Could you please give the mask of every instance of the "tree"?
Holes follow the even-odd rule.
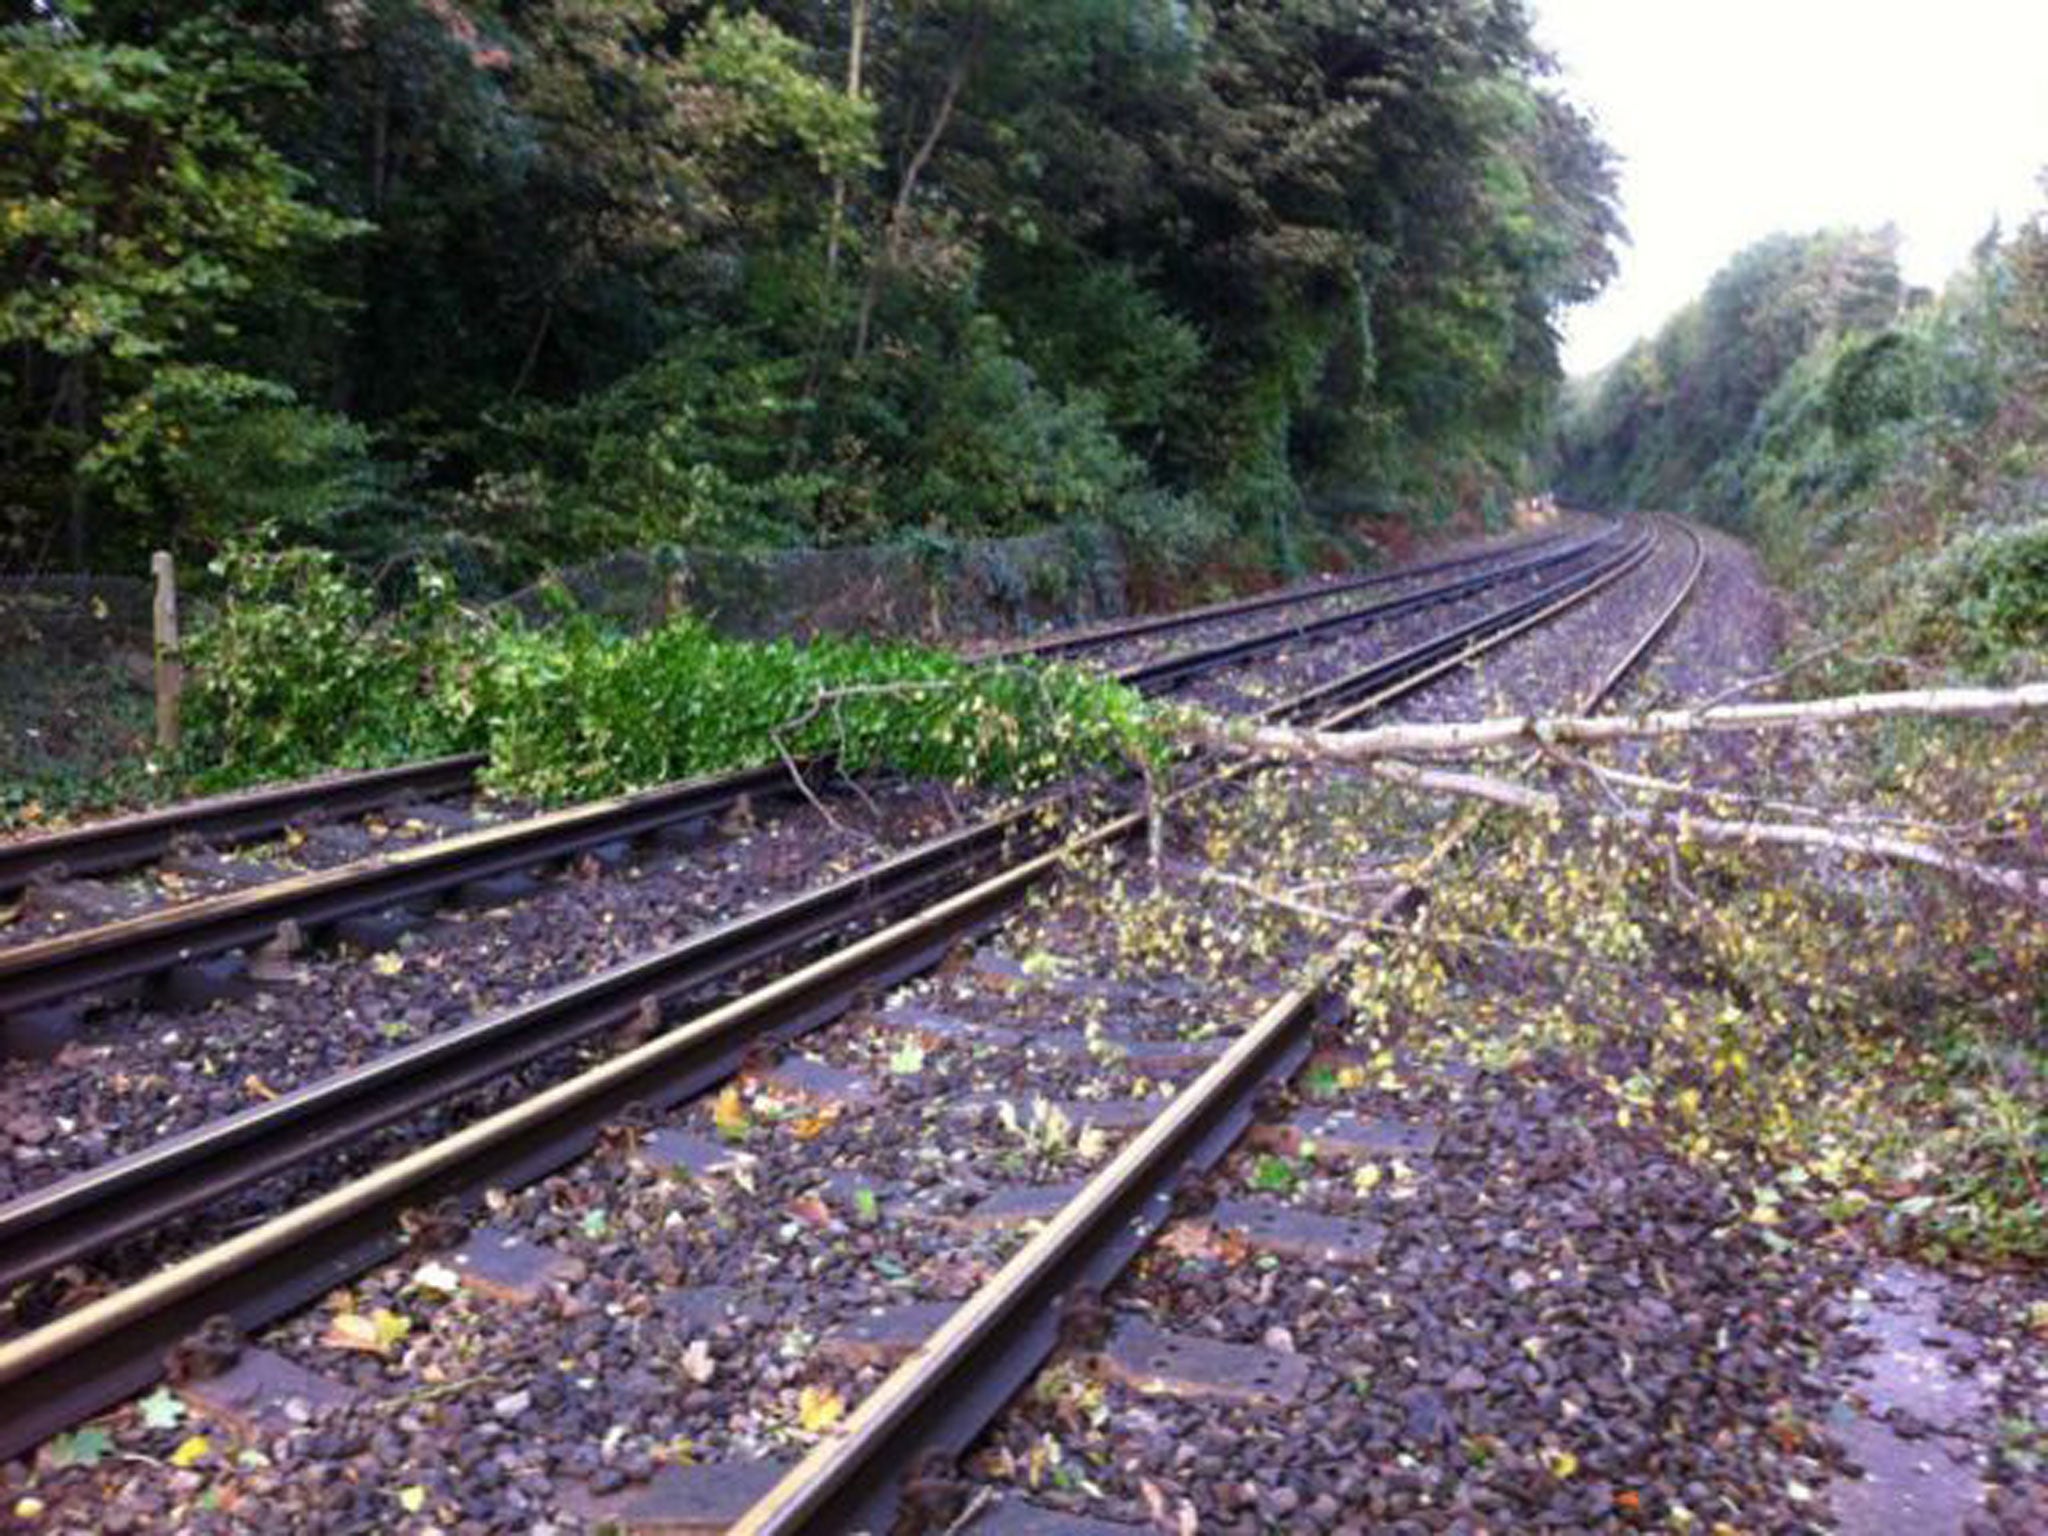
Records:
[[[60,14],[0,28],[0,345],[8,355],[9,500],[42,496],[69,481],[66,538],[73,563],[84,564],[94,537],[85,478],[68,470],[99,444],[103,422],[126,413],[132,434],[151,435],[154,426],[135,407],[159,370],[183,366],[192,385],[224,403],[249,394],[257,381],[218,358],[232,351],[240,324],[252,309],[287,305],[306,294],[301,256],[353,234],[358,227],[306,200],[305,179],[251,129],[246,112],[252,99],[294,88],[293,75],[240,49],[226,31],[203,20],[173,29],[159,48],[95,43]]]

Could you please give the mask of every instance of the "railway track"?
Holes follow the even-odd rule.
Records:
[[[238,966],[210,973],[205,962],[268,945],[292,946],[317,941],[344,923],[403,914],[463,889],[515,891],[536,874],[585,854],[622,848],[666,828],[719,817],[742,805],[795,794],[801,787],[791,767],[773,764],[692,781],[452,836],[397,852],[190,902],[0,950],[0,1044],[23,1054],[49,1054],[76,1031],[74,998],[144,984],[173,971],[193,977],[189,990],[203,998],[232,983]],[[1475,597],[1497,586],[1611,561],[1626,542],[1612,529],[1598,536],[1555,540],[1486,569],[1388,600],[1277,626],[1122,670],[1117,678],[1142,692],[1157,693],[1321,635],[1369,626]],[[305,805],[306,786],[288,786],[273,802]],[[1466,638],[1486,632],[1483,614],[1460,630]],[[359,800],[373,792],[350,779],[342,791]],[[150,836],[162,836],[164,812],[148,819]],[[459,762],[443,773],[475,772]]]
[[[485,758],[480,754],[467,754],[379,770],[333,775],[199,800],[0,844],[0,895],[20,891],[37,878],[57,871],[68,877],[127,869],[161,858],[180,839],[197,839],[215,845],[232,845],[274,836],[309,819],[347,817],[409,801],[472,793]]]
[[[1030,808],[655,956],[407,1051],[35,1195],[0,1212],[0,1245],[17,1280],[87,1257],[172,1215],[205,1207],[224,1192],[333,1150],[566,1043],[630,1021],[657,1032],[667,1000],[842,932],[852,911],[873,922],[941,886],[950,893],[753,991],[403,1158],[0,1348],[0,1454],[12,1454],[143,1386],[161,1371],[164,1351],[218,1315],[245,1331],[284,1313],[397,1248],[406,1218],[446,1200],[521,1183],[572,1160],[633,1105],[649,1112],[699,1096],[761,1051],[845,1013],[856,997],[921,972],[1010,911],[1019,897],[1079,855],[1130,839],[1144,824],[1137,814],[1117,815],[1080,837],[1051,846]],[[1360,671],[1349,689],[1329,691],[1313,707],[1357,711],[1427,683],[1619,580],[1649,555],[1650,539],[1637,536],[1491,615],[1489,627],[1458,625],[1455,640],[1432,642]],[[968,876],[1021,852],[1025,857],[963,887]]]
[[[798,1532],[888,1531],[914,1482],[946,1484],[955,1461],[1052,1352],[1078,1298],[1093,1298],[1152,1241],[1172,1213],[1174,1191],[1214,1165],[1258,1120],[1257,1099],[1269,1086],[1295,1074],[1309,1057],[1318,1025],[1340,1005],[1331,989],[1363,939],[1353,938],[1319,961],[1307,979],[1273,1000],[1212,1064],[1046,1222],[990,1281],[964,1302],[860,1404],[846,1424],[785,1474],[730,1527],[734,1536],[785,1536]],[[1577,701],[1579,713],[1595,711],[1642,661],[1693,594],[1705,562],[1698,536],[1673,519],[1665,526],[1691,545],[1687,569],[1672,594],[1599,683]],[[948,1519],[964,1512],[956,1491]]]

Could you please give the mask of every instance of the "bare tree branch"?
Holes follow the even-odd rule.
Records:
[[[1985,720],[2048,713],[2048,684],[2032,684],[2009,689],[1973,688],[1932,689],[1853,695],[1803,702],[1779,702],[1659,711],[1627,716],[1507,716],[1452,723],[1405,723],[1352,732],[1328,732],[1276,726],[1222,733],[1222,739],[1255,752],[1324,761],[1363,762],[1394,756],[1448,756],[1526,744],[1572,743],[1586,745],[1636,739],[1849,724],[1873,719],[1906,717]]]

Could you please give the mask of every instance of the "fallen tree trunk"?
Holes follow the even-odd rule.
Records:
[[[1626,740],[1725,732],[1778,730],[1854,723],[1878,718],[2001,719],[2048,713],[2048,683],[2006,689],[1960,688],[1849,695],[1831,699],[1657,711],[1630,716],[1509,716],[1469,722],[1398,724],[1351,732],[1327,732],[1272,725],[1224,735],[1230,743],[1256,752],[1329,761],[1361,762],[1396,756],[1454,756],[1505,746],[1563,744],[1591,745]]]

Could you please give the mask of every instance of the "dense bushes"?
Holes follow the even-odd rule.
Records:
[[[1703,302],[1583,389],[1561,425],[1561,484],[1578,495],[1630,506],[1649,493],[1752,536],[1823,627],[1856,639],[1853,649],[1988,675],[2035,669],[2048,634],[2048,334],[2048,235],[2037,221],[2004,238],[1988,237],[1944,290],[1897,306],[1884,299],[1897,283],[1872,266],[1883,242],[1836,237],[1804,264],[1739,257],[1714,288],[1742,287],[1745,314],[1799,318],[1784,334],[1807,337],[1797,354],[1735,329],[1703,341],[1709,307]],[[1813,281],[1859,250],[1847,284]]]
[[[2048,646],[2048,515],[2016,527],[1974,530],[1952,541],[1926,571],[1921,609],[1923,631],[1939,645],[1960,650],[1973,660],[1996,664],[2030,650],[2037,655]]]
[[[488,751],[495,785],[546,800],[595,795],[772,760],[830,756],[852,773],[877,768],[1008,787],[1029,787],[1086,767],[1121,764],[1157,750],[1158,738],[1137,695],[1067,668],[970,664],[942,651],[854,639],[759,643],[723,639],[687,615],[643,636],[617,635],[579,617],[534,630],[467,612],[452,601],[447,580],[428,570],[414,574],[407,598],[382,612],[320,552],[239,553],[221,564],[228,597],[194,638],[191,767],[215,784],[469,750]]]
[[[1896,231],[1775,235],[1738,254],[1714,277],[1701,298],[1598,375],[1573,385],[1559,428],[1557,483],[1559,492],[1577,504],[1613,509],[1689,510],[1733,522],[1742,516],[1745,447],[1753,443],[1759,410],[1810,350],[1891,323],[1904,297],[1896,260]]]
[[[412,590],[390,609],[380,608],[374,593],[349,581],[330,553],[300,548],[272,553],[239,548],[216,563],[214,573],[226,587],[219,602],[186,641],[193,666],[187,747],[192,764],[206,779],[224,783],[307,773],[331,767],[358,767],[480,748],[487,742],[489,722],[475,683],[486,676],[494,634],[485,623],[455,606],[446,578],[428,569],[409,578]]]

